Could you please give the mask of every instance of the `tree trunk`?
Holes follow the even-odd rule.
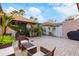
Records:
[[[8,27],[5,27],[3,32],[2,35],[5,35],[6,33],[6,28]]]

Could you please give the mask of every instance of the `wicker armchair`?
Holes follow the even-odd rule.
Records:
[[[56,47],[51,51],[50,51],[47,49],[43,47],[40,47],[40,51],[39,51],[32,55],[32,54],[28,52],[28,55],[31,56],[54,56],[54,53],[56,49]]]
[[[29,38],[24,35],[21,35],[17,37],[18,43],[18,47],[20,48],[22,44],[22,43],[29,42]]]

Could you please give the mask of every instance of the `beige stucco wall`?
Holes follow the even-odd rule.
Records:
[[[58,26],[60,27],[55,27],[54,35],[57,37],[62,37],[62,26]]]
[[[6,33],[11,33],[14,38],[15,36],[16,31],[12,30],[11,28],[7,27]]]
[[[15,33],[17,32],[8,27],[6,30],[6,33],[12,33],[12,36],[15,37]],[[0,28],[0,35],[2,35],[1,25]]]
[[[62,29],[62,37],[67,38],[67,33],[70,31],[77,31],[75,30],[79,29],[79,20],[71,20],[73,21],[68,21],[64,23],[63,22]]]

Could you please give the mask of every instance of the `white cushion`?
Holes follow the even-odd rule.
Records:
[[[26,40],[22,40],[21,43],[25,43],[29,41]]]
[[[7,47],[7,48],[0,49],[0,56],[6,56],[14,53],[14,49],[11,45],[11,47]]]
[[[45,54],[43,52],[39,51],[34,54],[31,56],[44,56]]]
[[[26,49],[29,50],[36,47],[37,46],[33,46],[28,48]]]

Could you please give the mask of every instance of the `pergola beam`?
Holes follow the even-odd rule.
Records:
[[[76,3],[78,11],[79,11],[79,3]]]

